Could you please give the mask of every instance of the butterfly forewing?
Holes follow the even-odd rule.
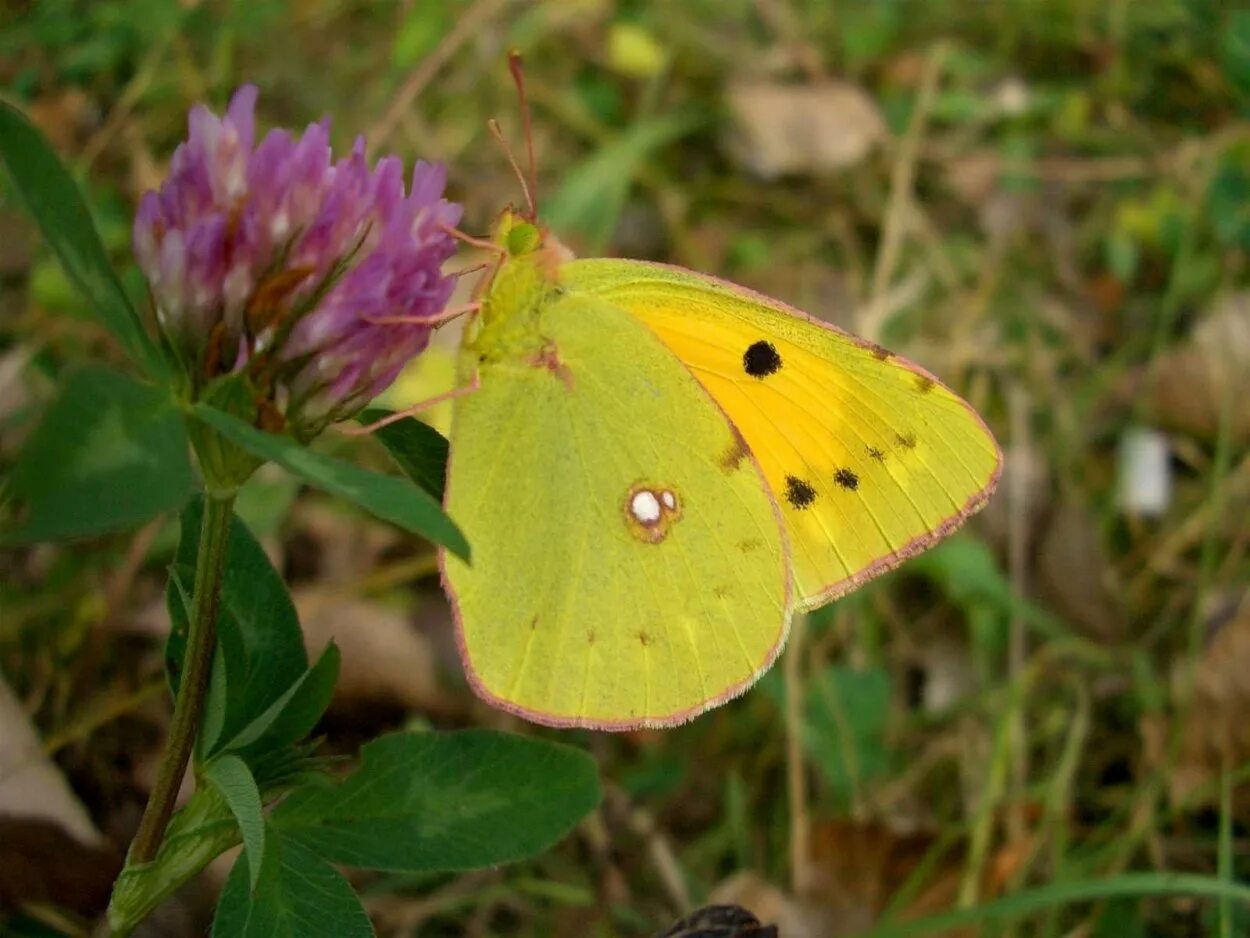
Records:
[[[541,307],[534,334],[504,354],[471,359],[481,388],[458,401],[453,420],[446,507],[473,544],[472,566],[443,554],[444,573],[456,610],[462,652],[474,687],[489,700],[539,722],[617,729],[679,722],[743,690],[772,662],[784,638],[791,601],[789,563],[778,511],[758,466],[715,401],[644,324],[606,301],[570,293]]]
[[[923,369],[758,294],[680,268],[630,261],[594,259],[567,263],[562,274],[569,289],[599,296],[633,313],[691,372],[727,414],[758,461],[781,508],[790,543],[799,606],[811,608],[844,593],[942,537],[985,503],[997,480],[1002,459],[996,442],[972,408]]]

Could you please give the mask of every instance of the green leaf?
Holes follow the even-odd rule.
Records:
[[[699,121],[689,116],[667,116],[636,124],[600,149],[567,174],[562,185],[548,202],[545,211],[545,220],[552,229],[578,236],[585,242],[588,253],[601,253],[610,240],[628,196],[635,171],[653,151],[685,135],[698,126]]]
[[[807,747],[841,805],[848,806],[857,792],[888,769],[888,753],[885,737],[891,691],[889,674],[881,668],[862,670],[834,666],[821,673],[808,689],[805,712],[804,739]]]
[[[244,750],[250,753],[264,753],[299,741],[309,733],[328,707],[339,672],[340,654],[336,646],[331,643],[314,666],[298,678],[269,708],[222,747],[222,751],[235,751]]]
[[[1049,638],[1060,638],[1068,634],[1068,629],[1062,621],[1042,608],[1019,597],[987,544],[977,538],[960,534],[947,539],[935,548],[912,559],[906,567],[907,573],[925,576],[933,581],[953,603],[968,612],[983,608],[996,614],[1002,622],[1000,641],[1005,641],[1005,622],[1010,615],[1018,616],[1039,634]]]
[[[258,885],[250,889],[245,857],[240,856],[232,869],[219,899],[212,931],[213,938],[303,938],[310,935],[331,935],[337,938],[370,938],[374,933],[364,909],[347,880],[315,854],[299,843],[281,838],[271,829]]]
[[[441,501],[444,493],[446,467],[450,443],[435,429],[411,416],[380,428],[373,435],[385,446],[402,471],[415,483],[435,498]],[[389,417],[391,412],[382,408],[371,408],[361,412],[357,419],[364,425]]]
[[[1207,195],[1207,209],[1216,238],[1222,246],[1250,250],[1250,173],[1245,165],[1247,161],[1246,154],[1230,151],[1209,184]]]
[[[322,490],[345,497],[377,516],[445,547],[464,559],[469,559],[469,545],[458,528],[442,511],[440,504],[426,492],[401,479],[368,471],[348,463],[306,449],[290,439],[261,431],[223,412],[198,403],[192,410],[197,418],[257,457],[277,463]]]
[[[402,17],[394,34],[391,58],[394,67],[403,71],[411,68],[433,49],[447,32],[449,12],[442,4],[415,4],[408,8]]]
[[[297,790],[275,812],[272,823],[286,834],[333,863],[400,872],[471,869],[518,860],[538,853],[560,839],[601,800],[594,761],[584,753],[563,745],[479,729],[453,733],[425,734],[398,733],[381,737],[364,746],[362,765],[339,785]]]
[[[250,883],[252,890],[257,887],[265,854],[265,825],[261,797],[256,781],[245,763],[238,756],[226,755],[212,761],[204,770],[204,778],[221,794],[238,824],[243,842],[250,875]]]
[[[1222,32],[1222,62],[1225,75],[1231,85],[1245,98],[1250,98],[1250,11],[1241,10],[1231,13]]]
[[[186,433],[181,415],[167,394],[106,368],[92,367],[72,373],[23,450],[11,474],[6,492],[22,506],[21,521],[2,536],[5,542],[24,542],[86,536],[136,526],[159,514],[179,508],[193,491]]]
[[[212,713],[216,700],[224,700],[224,714],[205,722],[205,737],[200,750],[202,756],[212,756],[220,740],[229,739],[264,713],[308,671],[307,657],[297,616],[283,580],[273,568],[261,546],[236,515],[231,521],[217,626],[220,656],[215,659],[207,710]],[[172,627],[166,653],[173,689],[177,689],[188,624],[189,590],[195,578],[203,497],[195,498],[182,515],[180,541],[166,596]],[[219,665],[224,665],[224,675],[219,673]]]
[[[167,376],[168,370],[160,351],[145,330],[109,262],[86,204],[76,184],[51,147],[32,123],[16,108],[0,100],[0,158],[49,245],[56,253],[67,273],[107,327],[133,357],[154,377]]]

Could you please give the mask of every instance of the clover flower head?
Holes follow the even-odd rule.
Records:
[[[330,422],[348,418],[389,385],[402,367],[427,346],[435,319],[450,298],[454,280],[441,272],[455,245],[447,230],[459,221],[461,208],[442,197],[447,174],[441,165],[418,162],[406,191],[401,160],[387,155],[370,168],[361,137],[346,156],[333,160],[327,120],[309,125],[301,136],[276,128],[255,143],[255,86],[238,88],[222,117],[199,105],[190,112],[188,137],[175,151],[165,184],[142,197],[132,233],[136,257],[150,284],[159,326],[198,389],[214,377],[244,370],[298,437],[311,437]]]

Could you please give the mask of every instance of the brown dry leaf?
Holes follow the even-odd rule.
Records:
[[[1084,508],[1063,500],[1051,516],[1038,546],[1036,565],[1037,591],[1043,602],[1062,616],[1098,638],[1115,639],[1123,636],[1127,616],[1106,581],[1112,566],[1100,538],[1095,520]]]
[[[893,895],[907,880],[933,844],[933,838],[925,834],[898,834],[880,823],[840,820],[821,822],[813,827],[810,852],[812,876],[805,893],[828,909],[837,930],[828,933],[830,937],[855,934],[872,926]],[[902,914],[909,919],[953,906],[959,884],[959,870],[949,867],[923,890]]]
[[[31,819],[40,818],[57,824],[76,840],[86,844],[99,844],[104,841],[102,836],[61,772],[44,753],[41,741],[20,703],[4,681],[0,678],[0,815]]]
[[[27,105],[26,112],[31,120],[49,140],[57,151],[64,153],[74,150],[80,137],[84,135],[89,126],[99,117],[91,100],[80,88],[70,87],[43,95]]]
[[[72,836],[60,825],[44,818],[0,816],[0,910],[49,905],[69,910],[80,916],[91,917],[103,912],[108,903],[113,881],[122,868],[121,853],[110,845],[88,845]]]
[[[796,897],[749,871],[736,874],[711,891],[709,902],[743,905],[764,922],[775,922],[785,938],[838,938],[855,935],[873,927],[890,901],[926,857],[935,841],[929,834],[901,834],[878,822],[861,822],[845,819],[813,824],[806,881]],[[954,862],[943,864],[897,915],[907,921],[954,908],[960,885],[962,864]],[[1017,867],[1023,852],[1004,849],[992,857],[983,879],[983,896],[995,895]],[[948,938],[964,938],[975,932],[954,930],[943,933]]]
[[[842,819],[814,824],[811,838],[809,880],[802,892],[809,906],[821,909],[822,938],[854,935],[872,927],[898,891],[906,885],[935,844],[935,837],[926,833],[901,833],[879,822]],[[963,856],[957,853],[937,866],[906,905],[896,912],[899,920],[912,920],[946,911],[956,906],[963,873]],[[999,894],[1016,874],[1033,847],[1027,837],[1024,842],[1003,845],[991,855],[981,878],[980,896],[987,899]],[[975,929],[953,929],[940,933],[947,938],[963,938],[977,934]]]
[[[446,604],[431,601],[411,615],[376,601],[334,595],[325,590],[305,589],[294,592],[294,599],[311,657],[316,658],[331,640],[338,645],[343,659],[335,694],[338,701],[385,703],[440,716],[453,716],[465,712],[467,697],[439,681],[447,656],[435,636],[451,636],[453,628]],[[414,623],[421,619],[430,628],[420,631]]]
[[[945,178],[948,186],[959,199],[970,207],[979,208],[998,191],[1002,168],[1001,158],[995,153],[980,151],[953,157],[945,162]]]
[[[1209,640],[1201,657],[1193,666],[1191,694],[1188,707],[1175,718],[1181,720],[1177,733],[1179,748],[1173,761],[1168,758],[1170,724],[1162,716],[1143,723],[1141,728],[1146,760],[1154,766],[1165,767],[1172,802],[1196,807],[1191,802],[1201,794],[1202,805],[1216,801],[1217,782],[1225,762],[1234,767],[1250,761],[1250,689],[1250,593],[1224,600],[1208,619]],[[1186,697],[1187,666],[1179,662],[1172,673],[1173,699],[1182,705]]]
[[[44,753],[39,736],[8,686],[0,679],[0,910],[35,904],[51,904],[85,916],[99,913],[106,906],[113,879],[121,868],[121,855],[105,840],[61,772]]]
[[[0,210],[0,277],[11,277],[23,274],[29,270],[35,254],[35,247],[38,242],[37,230],[26,216],[14,210]]]
[[[8,423],[10,419],[34,403],[36,395],[29,372],[28,364],[34,356],[34,350],[22,345],[16,345],[0,353],[0,419]],[[31,431],[30,425],[7,432],[0,447],[0,453],[10,449],[15,453],[19,451],[21,443]],[[11,425],[20,423],[13,420]]]
[[[730,87],[726,93],[733,122],[729,148],[734,160],[755,175],[768,180],[789,174],[812,175],[841,171],[862,161],[886,135],[886,126],[873,100],[862,89],[849,83],[832,81],[806,85],[765,82],[742,83]]]
[[[1163,426],[1207,439],[1218,435],[1222,413],[1227,410],[1233,439],[1240,442],[1250,441],[1250,408],[1242,406],[1246,377],[1250,372],[1250,291],[1229,295],[1216,302],[1195,328],[1187,342],[1169,351],[1158,360],[1147,388],[1147,394],[1154,419]]]

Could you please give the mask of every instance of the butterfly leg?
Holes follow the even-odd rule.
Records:
[[[479,301],[489,287],[499,269],[508,256],[508,250],[501,245],[489,240],[470,235],[452,226],[440,225],[441,230],[453,238],[471,246],[490,252],[495,257],[489,265],[477,265],[455,274],[460,276],[479,269],[487,269],[486,273],[475,286],[470,299],[475,302]]]
[[[361,317],[371,324],[408,324],[434,326],[438,326],[464,315],[478,312],[481,307],[481,302],[471,302],[465,304],[449,307],[434,317],[380,316],[367,316]]]
[[[349,436],[359,436],[366,435],[442,402],[472,393],[480,388],[480,377],[475,373],[472,381],[468,385],[451,390],[419,402],[371,423],[361,426],[339,425],[340,431]]]

